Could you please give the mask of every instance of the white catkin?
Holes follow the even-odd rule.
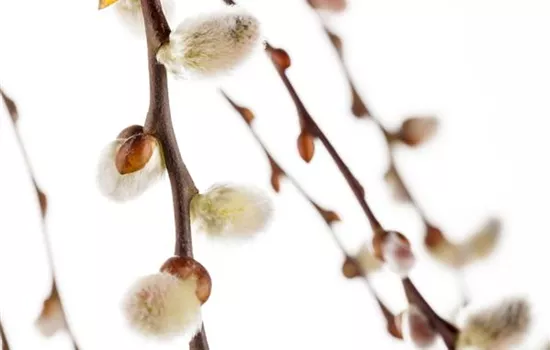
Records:
[[[169,339],[180,336],[190,339],[200,330],[202,324],[201,311],[201,303],[196,294],[196,280],[192,279],[182,280],[167,273],[158,273],[140,278],[130,289],[123,303],[123,312],[131,328],[142,335],[162,339]]]
[[[157,53],[157,60],[166,66],[167,70],[179,78],[200,77],[207,77],[226,72],[240,64],[250,55],[259,42],[260,34],[260,25],[256,18],[243,10],[236,7],[232,7],[222,11],[189,18],[182,22],[170,35],[170,41],[162,46]]]

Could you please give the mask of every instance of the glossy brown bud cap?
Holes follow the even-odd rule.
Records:
[[[156,147],[158,147],[158,141],[152,136],[143,134],[139,134],[125,140],[119,148],[116,155],[115,161],[116,167],[120,174],[124,175],[138,171],[144,168],[151,158]]]
[[[345,277],[349,279],[353,279],[354,278],[362,276],[362,272],[359,265],[356,260],[348,256],[345,260],[342,266],[342,272]]]
[[[309,163],[312,159],[314,155],[315,149],[315,142],[314,144],[315,139],[313,135],[306,131],[302,130],[298,137],[297,141],[297,145],[299,153],[301,157],[305,162]]]
[[[291,61],[290,57],[286,51],[282,49],[274,48],[269,45],[266,46],[266,51],[268,52],[273,63],[277,66],[278,70],[283,71],[287,70],[291,65]]]
[[[179,278],[179,279],[186,280],[191,278],[196,280],[197,284],[196,297],[204,304],[210,297],[212,286],[211,278],[208,272],[204,266],[192,258],[186,257],[171,257],[162,266],[160,270],[163,272],[168,273]]]

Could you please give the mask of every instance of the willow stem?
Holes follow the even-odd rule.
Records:
[[[160,0],[141,0],[144,18],[147,43],[150,95],[150,105],[144,125],[144,132],[155,136],[161,144],[164,160],[171,184],[176,234],[175,255],[183,257],[193,257],[190,209],[191,199],[198,193],[197,189],[180,153],[171,118],[166,67],[156,61],[156,54],[161,45],[169,41],[169,36],[171,31],[161,6]],[[190,350],[209,350],[204,325],[198,334],[190,341]]]

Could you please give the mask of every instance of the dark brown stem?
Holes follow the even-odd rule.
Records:
[[[2,323],[0,318],[0,337],[2,344],[2,350],[10,350],[9,342],[8,342]]]
[[[175,255],[186,257],[193,257],[190,211],[190,201],[198,191],[180,153],[172,123],[169,102],[169,96],[166,70],[163,65],[159,64],[156,59],[156,54],[161,45],[169,41],[170,28],[162,10],[160,0],[141,0],[146,30],[148,58],[150,94],[150,103],[144,127],[144,131],[155,136],[161,144],[164,158],[171,185],[173,201],[176,234]],[[190,350],[208,350],[209,348],[204,328],[190,342]]]
[[[23,158],[24,164],[34,186],[37,200],[41,211],[41,225],[45,243],[46,253],[52,277],[52,293],[57,293],[58,298],[66,321],[68,334],[73,344],[75,350],[79,349],[73,332],[70,329],[61,297],[58,292],[53,257],[53,253],[49,235],[47,229],[46,220],[47,198],[43,191],[38,186],[34,172],[32,168],[31,163],[19,131],[17,123],[19,118],[17,106],[14,101],[10,98],[0,89],[0,95],[10,115],[13,124],[16,141]]]
[[[334,229],[333,224],[339,221],[339,217],[334,211],[325,209],[315,202],[311,196],[304,189],[299,182],[279,165],[275,160],[265,145],[252,125],[254,116],[250,110],[237,104],[223,91],[221,91],[222,94],[236,111],[240,114],[242,118],[246,123],[250,132],[267,157],[272,169],[272,184],[276,192],[279,192],[278,183],[278,178],[275,186],[273,183],[273,177],[285,176],[298,191],[316,210],[325,223],[330,234],[333,240],[346,259],[354,264],[358,271],[361,269],[357,261],[350,256]],[[361,275],[365,282],[370,293],[376,301],[386,321],[387,328],[391,335],[400,338],[399,332],[395,330],[395,317],[380,299],[371,284],[365,271]]]
[[[338,167],[363,210],[369,221],[372,229],[375,236],[384,232],[384,229],[366,201],[364,189],[332,145],[324,133],[309,113],[286,74],[286,69],[290,66],[291,62],[288,53],[281,49],[276,49],[266,41],[265,46],[266,51],[293,101],[296,106],[300,123],[302,129],[319,138]],[[432,308],[426,303],[419,306],[424,314],[428,315],[433,319],[440,319]],[[222,0],[227,4],[234,5],[234,1]],[[449,346],[449,350],[454,350],[454,341],[453,346]],[[454,337],[456,338],[458,332],[455,332]]]
[[[436,331],[440,334],[448,349],[455,349],[455,345],[458,333],[458,329],[453,325],[443,319],[433,312],[431,313],[424,313]],[[422,310],[431,309],[431,308],[409,278],[404,278],[402,282],[409,303],[417,305]]]
[[[324,31],[332,45],[337,52],[340,65],[348,82],[350,88],[352,99],[352,113],[358,118],[368,118],[375,124],[383,135],[386,144],[389,162],[389,168],[393,173],[397,182],[401,184],[401,189],[410,204],[424,224],[426,233],[437,227],[429,219],[425,211],[411,192],[397,167],[395,160],[395,148],[394,135],[386,128],[378,117],[373,114],[357,91],[351,74],[348,66],[344,58],[343,47],[343,43],[340,37],[332,32],[328,29],[319,13],[315,10],[324,29]],[[464,304],[468,304],[468,293],[465,286],[461,286],[461,292]],[[463,282],[463,277],[458,269],[455,274],[461,283]]]

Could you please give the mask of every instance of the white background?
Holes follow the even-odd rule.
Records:
[[[393,128],[408,114],[434,114],[441,118],[442,128],[434,140],[418,150],[402,149],[397,162],[428,215],[455,240],[464,239],[493,214],[504,218],[504,239],[492,258],[465,271],[469,290],[477,302],[497,301],[504,295],[527,295],[533,303],[539,321],[548,316],[548,197],[550,193],[548,158],[548,126],[550,86],[550,4],[544,0],[505,1],[475,0],[354,0],[346,13],[335,17],[332,24],[345,40],[345,53],[360,90],[374,112]],[[19,126],[40,184],[51,200],[48,217],[60,287],[72,325],[82,349],[183,349],[182,342],[160,344],[144,340],[126,328],[119,304],[128,286],[139,276],[155,272],[172,251],[174,242],[171,196],[167,179],[138,200],[120,206],[101,197],[95,186],[95,166],[101,148],[128,125],[143,122],[148,102],[147,70],[145,44],[128,33],[110,9],[98,12],[96,0],[0,1],[0,84],[19,105],[21,118]],[[236,100],[257,112],[257,128],[277,158],[324,205],[337,211],[343,219],[337,230],[353,253],[371,235],[368,224],[340,174],[319,144],[312,164],[302,163],[294,146],[298,128],[294,107],[265,55],[258,51],[247,64],[222,80],[203,82],[170,80],[171,98],[174,122],[182,154],[200,190],[215,182],[228,181],[257,184],[273,195],[277,215],[269,230],[247,244],[230,244],[195,235],[196,256],[210,271],[215,287],[203,311],[211,349],[406,349],[386,336],[378,310],[361,282],[344,280],[340,273],[341,257],[314,211],[289,184],[283,182],[280,196],[269,188],[269,165],[244,125],[215,89],[222,84]],[[349,112],[350,97],[335,56],[305,0],[242,1],[263,22],[264,34],[273,45],[287,48],[294,63],[288,74],[309,109],[366,188],[368,199],[385,226],[403,231],[413,243],[420,261],[411,277],[439,313],[449,316],[459,298],[455,276],[428,257],[422,246],[421,224],[410,207],[393,202],[381,179],[386,166],[383,140],[372,123],[355,120]],[[32,325],[50,285],[37,204],[4,109],[0,107],[0,312],[13,349],[71,349],[64,333],[45,341]],[[406,305],[396,276],[385,272],[374,280],[385,301],[397,312]],[[178,0],[178,21],[198,11],[222,7],[220,0]]]

